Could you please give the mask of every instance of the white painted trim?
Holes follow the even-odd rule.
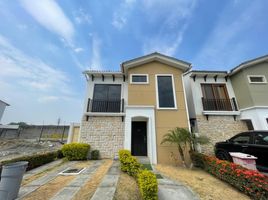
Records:
[[[184,74],[182,74],[181,77],[182,84],[183,88],[184,102],[186,103],[184,103],[186,111],[187,118],[188,128],[190,132],[191,130],[190,121],[189,117],[188,106],[186,96],[186,92],[184,83],[184,79],[183,78]]]
[[[155,116],[155,111],[154,107],[146,107],[148,108],[140,107],[132,107],[128,108],[127,106],[126,110],[125,125],[124,147],[124,149],[127,149],[131,151],[131,141],[132,137],[131,130],[132,119],[135,118],[139,117],[146,118],[147,120],[147,154],[151,163],[153,164],[157,164],[157,148],[156,137]]]
[[[202,113],[205,115],[232,115],[230,116],[236,115],[240,115],[240,111],[203,111]]]
[[[245,109],[240,109],[241,113],[243,111],[254,109],[268,109],[268,106],[251,106],[253,107],[243,108]]]
[[[143,105],[127,105],[129,106],[125,106],[125,108],[130,108],[128,109],[134,108],[132,109],[141,108],[145,108],[143,109],[149,108],[147,109],[155,108],[155,106],[151,105],[153,106]]]
[[[247,75],[247,76],[249,83],[254,84],[266,84],[267,82],[266,77],[263,75]],[[252,77],[262,77],[263,78],[263,82],[252,82],[250,78]]]
[[[102,112],[85,112],[85,115],[88,116],[117,116],[115,117],[120,116],[125,116],[125,113],[116,113]]]
[[[176,110],[177,108],[176,94],[175,90],[175,86],[173,74],[155,74],[155,83],[156,95],[157,109],[162,110]],[[159,107],[159,103],[158,88],[158,76],[171,76],[172,80],[173,93],[174,103],[174,107]]]
[[[134,84],[141,85],[149,84],[149,75],[147,74],[130,74],[130,84]],[[133,82],[132,79],[133,76],[146,76],[146,82]]]

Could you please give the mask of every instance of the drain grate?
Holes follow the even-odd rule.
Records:
[[[85,168],[68,168],[63,171],[58,174],[65,175],[77,175],[81,173]]]

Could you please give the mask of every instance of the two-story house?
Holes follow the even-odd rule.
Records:
[[[213,153],[213,144],[219,141],[223,141],[242,131],[247,130],[246,124],[240,120],[240,112],[230,78],[227,71],[201,71],[193,70],[185,73],[184,78],[190,121],[192,131],[201,135],[209,136],[211,143],[202,147],[202,152],[205,152],[209,154]]]
[[[100,150],[101,156],[111,158],[115,157],[120,149],[129,149],[133,155],[140,156],[148,156],[151,163],[171,163],[174,161],[170,157],[170,152],[174,152],[176,157],[178,155],[176,146],[167,144],[161,144],[163,136],[170,130],[176,127],[180,127],[189,128],[189,121],[183,78],[183,73],[190,69],[191,65],[190,63],[183,61],[157,53],[147,55],[121,63],[121,71],[116,72],[94,71],[84,71],[87,82],[86,96],[80,134],[80,142],[86,142],[90,144],[92,149],[96,149]]]
[[[245,121],[247,125],[249,130],[268,130],[268,85],[267,81],[268,77],[268,55],[251,60],[242,63],[230,71],[230,76],[231,80],[241,114],[240,118]]]

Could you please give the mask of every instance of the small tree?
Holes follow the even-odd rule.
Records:
[[[187,146],[187,143],[190,147],[190,151],[196,151],[196,148],[195,148],[198,143],[203,144],[205,144],[209,142],[209,138],[205,136],[201,136],[197,137],[196,134],[192,133],[186,129],[185,128],[181,128],[177,127],[174,129],[169,131],[163,138],[161,144],[166,143],[171,143],[176,144],[182,161],[183,166],[186,167],[185,157],[185,153],[184,152]]]
[[[185,158],[184,153],[184,151],[186,147],[189,142],[190,135],[188,130],[183,128],[180,128],[176,127],[175,129],[171,130],[165,135],[164,136],[162,140],[161,144],[166,143],[171,143],[176,144],[181,158],[182,159],[182,163],[185,168],[186,166]]]

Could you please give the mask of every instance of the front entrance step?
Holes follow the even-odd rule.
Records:
[[[148,157],[146,156],[135,156],[139,162],[139,163],[144,164],[150,164],[150,161]]]

